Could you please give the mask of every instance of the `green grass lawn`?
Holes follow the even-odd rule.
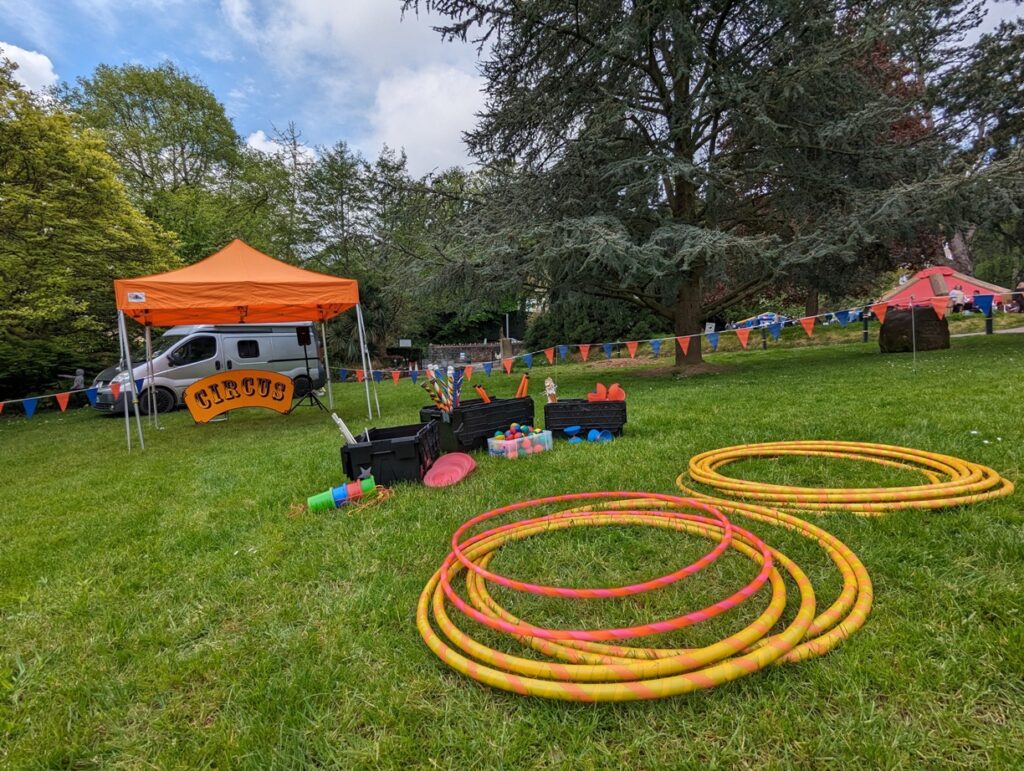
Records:
[[[287,517],[290,505],[341,481],[338,433],[328,417],[307,407],[288,417],[262,412],[236,413],[225,423],[198,427],[181,411],[147,434],[148,451],[126,454],[122,422],[81,411],[0,418],[0,765],[8,767],[386,766],[473,767],[904,766],[1024,765],[1024,527],[1019,494],[967,508],[866,519],[840,513],[814,518],[858,553],[874,580],[876,604],[864,628],[826,657],[757,674],[712,690],[652,703],[597,705],[554,703],[493,691],[447,669],[422,643],[413,623],[418,592],[446,554],[450,534],[462,521],[490,507],[528,498],[580,490],[627,489],[673,492],[675,476],[696,452],[736,443],[805,438],[861,440],[906,445],[958,455],[992,466],[1018,483],[1024,456],[1024,335],[954,339],[952,350],[911,356],[880,356],[876,344],[717,354],[726,371],[686,378],[646,375],[643,368],[557,367],[560,396],[582,396],[596,380],[621,382],[629,394],[627,436],[606,446],[559,446],[551,453],[516,461],[478,456],[479,469],[462,485],[441,492],[403,484],[386,504],[359,511]],[[625,527],[565,530],[508,546],[493,562],[499,572],[562,584],[607,585],[669,572],[708,548],[699,538]],[[641,601],[569,603],[495,592],[510,609],[540,623],[606,625],[682,612],[733,592],[753,571],[739,556]],[[730,466],[731,473],[775,482],[853,486],[920,481],[864,463],[762,460]],[[754,531],[798,561],[814,581],[821,608],[833,599],[840,583],[824,553],[782,529],[753,526]],[[408,381],[380,384],[381,425],[413,422],[426,396]],[[764,605],[753,607],[671,639],[699,643],[735,629]],[[335,389],[339,412],[360,428],[366,411],[361,387],[345,383]],[[519,377],[478,376],[497,395],[512,395]],[[534,397],[549,369],[538,366]]]

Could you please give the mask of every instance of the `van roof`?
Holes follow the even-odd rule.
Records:
[[[313,326],[313,322],[305,321],[298,321],[294,322],[284,322],[235,325],[183,325],[173,327],[163,334],[186,335],[202,331],[215,334],[234,333],[250,333],[285,332],[301,326]]]

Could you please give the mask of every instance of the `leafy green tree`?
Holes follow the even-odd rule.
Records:
[[[91,130],[77,128],[68,114],[21,88],[13,79],[14,64],[0,59],[0,307],[0,396],[19,397],[52,382],[58,371],[81,366],[92,374],[116,359],[116,313],[112,280],[155,272],[176,266],[169,235],[134,208],[117,176],[117,166],[104,149],[102,138]]]
[[[676,0],[596,0],[586,3],[455,0],[405,0],[406,11],[424,7],[450,20],[441,30],[443,36],[479,42],[489,104],[466,141],[499,180],[477,212],[488,280],[551,287],[566,285],[633,303],[667,320],[676,334],[696,334],[703,320],[810,266],[829,276],[836,265],[862,262],[865,256],[911,243],[943,225],[964,222],[969,205],[981,205],[990,170],[972,176],[943,166],[949,143],[934,127],[911,133],[907,125],[929,121],[923,89],[893,83],[930,77],[951,41],[976,20],[978,2],[835,2],[808,0],[680,2]],[[700,361],[699,346],[690,346],[689,361]]]
[[[135,65],[112,66],[100,64],[91,78],[78,77],[75,87],[66,84],[57,90],[58,97],[87,125],[100,131],[106,139],[108,151],[117,161],[126,185],[137,201],[146,204],[156,192],[209,183],[237,162],[240,140],[222,105],[205,85],[169,61],[154,68]]]

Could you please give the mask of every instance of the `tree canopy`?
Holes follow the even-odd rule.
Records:
[[[548,290],[566,284],[636,304],[670,321],[676,334],[698,333],[702,320],[781,282],[803,282],[817,289],[838,275],[891,267],[903,252],[965,222],[996,195],[990,182],[1010,173],[1004,165],[970,170],[949,162],[950,140],[931,114],[924,83],[951,54],[959,36],[977,22],[979,2],[827,2],[812,0],[679,2],[675,0],[597,0],[585,4],[540,0],[526,4],[510,0],[405,0],[406,11],[423,7],[449,20],[439,29],[444,37],[478,41],[489,101],[477,125],[466,137],[471,150],[493,173],[494,187],[479,210],[484,276]],[[700,360],[698,346],[690,346],[690,360]]]
[[[112,287],[114,278],[163,270],[177,265],[170,236],[135,209],[117,176],[118,166],[105,151],[102,138],[93,132],[77,128],[69,115],[30,94],[14,81],[12,63],[0,61],[0,232],[0,394],[17,397],[38,384],[50,382],[59,368],[94,367],[96,356],[115,347],[116,312]]]

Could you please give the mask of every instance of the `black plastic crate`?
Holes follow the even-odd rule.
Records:
[[[440,444],[444,451],[467,451],[486,448],[488,439],[498,431],[507,430],[511,423],[534,425],[535,415],[533,398],[528,396],[521,398],[501,399],[492,397],[490,404],[478,399],[462,401],[450,415],[431,405],[420,410],[420,420],[424,422],[432,420],[440,422]]]
[[[357,443],[341,447],[341,460],[344,473],[352,480],[357,480],[364,469],[369,469],[377,483],[386,486],[399,481],[421,481],[427,471],[441,455],[438,420],[420,424],[383,428],[371,428],[356,437]]]
[[[544,407],[545,429],[551,430],[555,438],[565,438],[564,429],[571,426],[579,426],[583,429],[582,434],[586,439],[586,432],[592,429],[607,430],[615,436],[621,436],[627,419],[626,401],[612,401],[590,402],[584,399],[560,400],[554,403],[546,403]]]

